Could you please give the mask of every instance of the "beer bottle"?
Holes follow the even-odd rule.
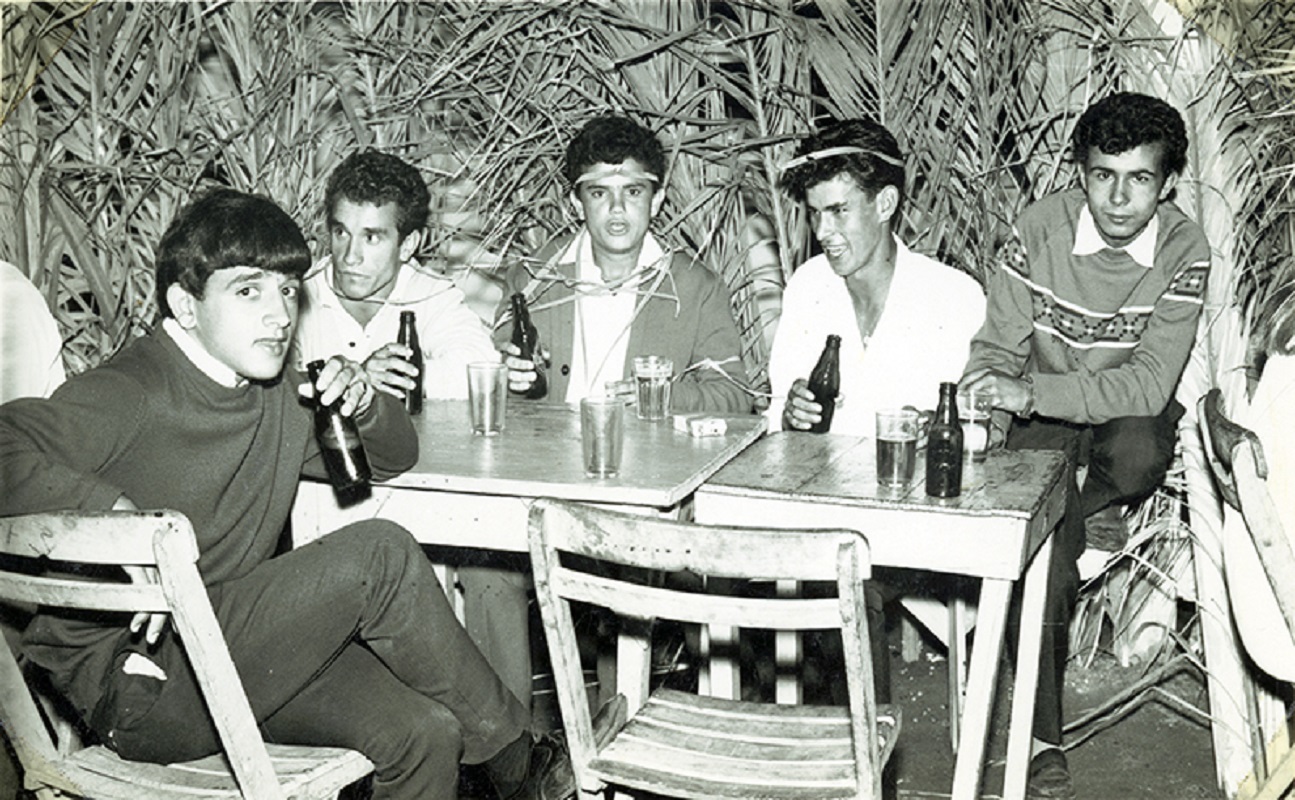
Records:
[[[963,433],[958,416],[956,397],[957,384],[943,381],[940,385],[939,405],[929,431],[926,453],[926,491],[929,496],[944,498],[956,497],[960,494],[963,459]]]
[[[540,349],[538,332],[530,319],[524,294],[518,291],[510,296],[513,325],[511,341],[520,351],[519,357],[533,362],[537,378],[523,394],[527,399],[537,399],[545,397],[548,389],[546,373]]]
[[[815,433],[824,433],[829,432],[840,385],[839,358],[840,339],[839,335],[828,335],[825,346],[816,365],[810,375],[807,388],[813,393],[815,400],[822,408],[820,421],[810,426],[809,431]]]
[[[341,396],[328,405],[320,402],[316,385],[325,362],[321,360],[315,360],[306,365],[312,388],[316,392],[314,418],[316,434],[327,473],[335,492],[340,495],[352,492],[368,485],[371,478],[370,466],[354,419],[340,412]]]
[[[401,311],[400,316],[400,324],[397,342],[408,347],[413,351],[408,360],[418,370],[414,378],[416,384],[415,388],[405,392],[404,404],[407,411],[411,416],[421,413],[423,402],[423,354],[421,350],[416,329],[415,312],[411,311]]]

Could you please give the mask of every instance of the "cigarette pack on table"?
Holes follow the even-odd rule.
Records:
[[[700,414],[677,414],[672,416],[675,430],[687,433],[694,437],[718,436],[725,435],[728,425],[724,419]]]

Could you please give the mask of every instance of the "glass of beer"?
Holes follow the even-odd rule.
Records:
[[[671,359],[655,356],[634,357],[633,364],[637,395],[637,415],[640,419],[653,421],[665,419],[669,412],[671,381],[673,374],[673,363]]]
[[[978,462],[984,460],[988,447],[992,406],[988,395],[971,392],[957,394],[959,418],[963,430],[964,450],[965,454],[970,460]]]
[[[910,484],[914,475],[920,424],[920,414],[914,408],[879,410],[876,414],[876,447],[877,477],[880,485],[890,488],[903,488]]]

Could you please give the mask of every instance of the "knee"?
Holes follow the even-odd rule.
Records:
[[[1136,498],[1148,494],[1162,482],[1173,455],[1173,440],[1163,441],[1151,431],[1132,429],[1107,438],[1099,445],[1095,443],[1090,460],[1090,469],[1098,470],[1119,498]]]

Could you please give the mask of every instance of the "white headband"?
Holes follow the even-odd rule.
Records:
[[[869,155],[894,166],[904,167],[903,161],[883,152],[855,146],[839,146],[811,152],[794,158],[781,167],[782,172],[813,162],[837,156],[854,154]]]
[[[622,176],[631,180],[646,180],[650,182],[660,183],[660,178],[654,174],[636,169],[628,169],[622,164],[614,165],[601,165],[581,175],[575,182],[576,186],[586,182],[613,176]]]

